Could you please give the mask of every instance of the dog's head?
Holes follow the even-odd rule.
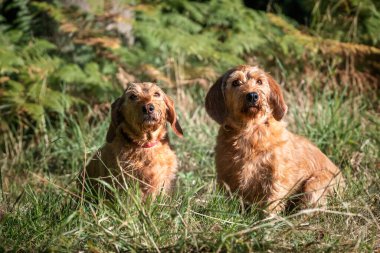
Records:
[[[111,112],[111,121],[106,138],[107,142],[111,143],[115,137],[119,125],[122,125],[122,130],[133,136],[141,136],[142,134],[151,133],[162,128],[164,129],[167,121],[169,122],[175,134],[182,138],[183,134],[183,131],[177,119],[173,101],[154,83],[145,82],[143,83],[129,83],[122,96],[117,99],[112,105]]]
[[[215,82],[210,89],[206,97],[206,111],[216,122],[222,125],[228,120],[243,123],[253,120],[258,120],[262,118],[272,116],[279,122],[286,113],[287,109],[280,87],[272,77],[257,67],[242,65],[229,70]]]

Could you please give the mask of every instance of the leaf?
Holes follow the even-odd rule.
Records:
[[[71,100],[69,95],[66,95],[61,92],[56,91],[49,89],[46,90],[46,95],[41,98],[41,104],[46,108],[52,111],[62,114],[71,106]]]
[[[53,75],[58,79],[67,83],[76,83],[85,82],[87,77],[86,75],[78,65],[74,64],[67,64],[58,69],[58,71]]]
[[[22,105],[21,106],[21,111],[25,111],[32,119],[38,122],[42,122],[40,121],[44,119],[44,114],[45,112],[43,106],[39,104],[33,103],[26,103]]]

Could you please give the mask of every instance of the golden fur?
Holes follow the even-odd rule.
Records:
[[[166,127],[166,122],[168,121],[177,135],[183,137],[182,129],[178,122],[173,102],[158,86],[152,83],[145,82],[143,83],[133,83],[129,84],[122,96],[115,101],[112,105],[111,114],[111,121],[106,138],[107,142],[94,156],[86,167],[84,175],[90,185],[97,191],[99,187],[98,178],[110,183],[112,182],[111,178],[116,179],[117,184],[124,185],[124,179],[128,182],[138,181],[144,198],[149,195],[156,196],[160,191],[167,192],[170,190],[176,174],[177,161],[176,156],[170,147]],[[153,108],[150,113],[149,108]]]
[[[215,150],[215,158],[218,183],[239,194],[246,201],[257,204],[262,207],[268,207],[268,211],[276,213],[283,210],[289,204],[288,197],[300,193],[303,204],[310,205],[325,204],[327,195],[332,194],[334,190],[344,185],[343,178],[338,168],[314,145],[310,141],[287,130],[285,124],[281,120],[286,113],[287,109],[280,87],[269,74],[256,67],[244,65],[232,69],[219,78],[215,84],[211,87],[206,97],[206,110],[211,117],[221,125],[218,135]]]

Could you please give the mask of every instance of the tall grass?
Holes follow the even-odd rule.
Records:
[[[238,198],[227,196],[216,188],[215,180],[213,149],[218,126],[208,118],[203,107],[204,89],[192,87],[172,94],[176,99],[181,123],[185,131],[185,139],[179,139],[171,135],[179,160],[179,172],[173,197],[161,196],[155,201],[143,204],[134,187],[124,185],[124,190],[115,191],[116,197],[111,200],[101,198],[95,201],[77,198],[82,194],[75,184],[76,177],[94,151],[103,144],[109,120],[89,124],[80,116],[60,115],[60,128],[48,127],[47,138],[41,139],[39,143],[29,147],[9,144],[10,150],[1,160],[0,251],[65,251],[69,252],[82,250],[95,252],[112,251],[229,251],[234,252],[259,251],[290,251],[294,252],[317,251],[340,251],[372,252],[379,248],[380,188],[380,176],[378,171],[379,153],[379,124],[377,112],[366,94],[353,94],[346,90],[326,90],[315,92],[311,98],[302,97],[302,92],[296,88],[285,94],[290,110],[286,118],[292,131],[307,137],[316,143],[342,170],[348,184],[342,198],[331,198],[327,210],[311,209],[275,218],[267,218],[255,207],[246,209]],[[21,135],[13,137],[17,143],[23,139]]]

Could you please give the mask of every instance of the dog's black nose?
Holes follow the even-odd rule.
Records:
[[[146,104],[148,105],[144,105],[142,108],[142,110],[144,114],[148,114],[153,113],[155,108],[153,104]]]
[[[259,94],[256,92],[250,92],[252,93],[248,93],[246,96],[247,101],[252,103],[256,103],[259,99]]]

